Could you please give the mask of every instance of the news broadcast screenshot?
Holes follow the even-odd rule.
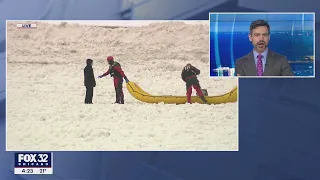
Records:
[[[0,127],[0,180],[178,180],[205,180],[209,179],[230,180],[320,180],[319,167],[320,156],[319,131],[320,87],[317,55],[319,55],[320,29],[319,3],[315,0],[293,0],[289,1],[279,0],[260,1],[248,0],[107,0],[48,1],[36,0],[29,1],[1,0],[0,5]]]

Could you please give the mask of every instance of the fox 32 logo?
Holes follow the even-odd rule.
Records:
[[[45,152],[41,153],[15,153],[15,167],[18,168],[51,168],[52,166],[52,153],[48,153]]]

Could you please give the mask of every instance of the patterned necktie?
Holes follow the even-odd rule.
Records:
[[[262,76],[263,75],[263,71],[262,58],[263,57],[260,53],[257,57],[258,61],[257,59],[257,72],[258,76]]]

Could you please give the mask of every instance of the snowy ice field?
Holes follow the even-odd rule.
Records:
[[[108,66],[105,60],[108,55],[113,55],[117,61],[121,63],[123,69],[130,80],[135,82],[148,92],[157,95],[185,95],[185,85],[180,76],[181,70],[185,64],[190,63],[202,70],[199,79],[202,87],[208,90],[209,95],[220,95],[228,92],[239,83],[237,78],[209,78],[209,28],[207,24],[201,23],[166,22],[149,24],[145,26],[112,29],[80,24],[68,24],[63,26],[58,23],[37,22],[37,29],[20,29],[16,28],[17,21],[11,21],[7,26],[7,150],[120,150],[221,150],[234,151],[238,150],[238,103],[216,105],[190,104],[177,105],[161,104],[148,104],[138,101],[129,94],[124,83],[125,105],[112,104],[116,99],[111,76],[100,79],[96,78],[97,85],[94,90],[93,105],[84,104],[85,87],[83,85],[83,70],[87,58],[92,58],[94,71],[96,77],[106,71]]]

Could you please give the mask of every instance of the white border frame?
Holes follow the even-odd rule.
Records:
[[[315,12],[220,12],[222,13],[209,12],[209,62],[211,61],[210,45],[211,35],[211,30],[210,26],[211,22],[211,14],[254,14],[313,14],[313,38],[314,36],[313,43],[313,55],[314,59],[313,64],[313,76],[210,76],[211,68],[209,63],[209,67],[210,69],[209,73],[209,76],[213,78],[219,77],[228,78],[232,77],[247,78],[295,78],[299,79],[304,78],[316,78],[316,62],[315,64],[316,58],[316,47],[315,43],[316,39],[315,24],[316,24],[315,17]]]
[[[129,21],[140,21],[161,22],[187,22],[185,21],[192,22],[207,22],[208,27],[210,28],[210,21],[206,20],[6,20],[6,58],[5,56],[6,62],[6,106],[5,131],[5,135],[6,151],[11,152],[30,152],[34,151],[39,152],[48,152],[63,151],[82,152],[93,151],[91,152],[101,151],[105,152],[114,151],[123,152],[138,151],[136,152],[143,151],[147,151],[145,150],[92,150],[47,150],[49,149],[41,150],[37,150],[33,149],[29,150],[8,150],[7,145],[7,114],[7,110],[8,106],[7,105],[8,101],[7,96],[7,42],[8,44],[7,37],[7,26],[8,22],[25,22],[32,21],[29,23],[46,22],[55,22],[59,23],[64,22],[71,22],[76,23],[80,21],[85,22],[83,21],[90,22],[96,22],[101,21],[99,22],[114,21],[124,21],[122,22]],[[239,134],[240,129],[239,124],[240,126],[239,119],[239,79],[237,76],[229,77],[231,78],[236,78],[237,83],[236,88],[237,86],[237,150],[191,150],[193,149],[185,150],[160,150],[165,152],[170,151],[174,152],[176,151],[197,152],[201,151],[206,152],[236,152],[240,151],[240,147]],[[210,76],[210,70],[208,78],[217,78],[214,76]],[[209,56],[209,69],[210,67],[210,51],[209,52],[208,50]],[[89,24],[85,24],[88,25],[98,26],[99,25]],[[147,150],[150,151],[160,151],[155,149],[156,150]],[[208,38],[210,43],[210,41],[210,35]],[[209,45],[209,50],[210,50],[210,44]],[[219,78],[223,78],[221,77],[217,76]],[[53,164],[52,167],[53,169]]]

